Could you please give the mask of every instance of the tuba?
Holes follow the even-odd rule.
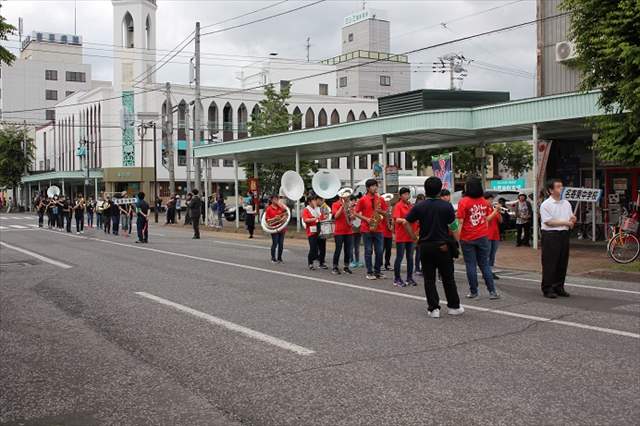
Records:
[[[340,178],[334,173],[326,170],[322,170],[315,173],[312,179],[312,188],[315,194],[326,200],[334,198],[340,190],[341,186]]]
[[[304,182],[301,176],[295,171],[289,170],[284,173],[281,179],[281,186],[279,192],[280,195],[285,197],[292,201],[298,201],[302,196],[304,192]],[[283,230],[289,223],[292,217],[290,209],[285,206],[286,210],[280,214],[270,219],[266,220],[266,208],[261,216],[260,223],[263,231],[270,234],[277,233]]]
[[[49,198],[53,198],[56,196],[60,195],[60,188],[54,185],[51,185],[47,190],[47,195]]]

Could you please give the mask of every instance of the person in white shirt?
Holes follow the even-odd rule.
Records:
[[[570,231],[576,223],[576,218],[569,202],[561,198],[563,190],[563,182],[559,179],[552,179],[546,184],[550,196],[541,204],[540,209],[542,236],[542,278],[541,287],[544,297],[550,298],[563,297],[570,297],[569,293],[565,291],[564,286],[568,264],[570,247],[569,242]]]

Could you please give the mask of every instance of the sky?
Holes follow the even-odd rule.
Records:
[[[341,54],[340,35],[344,17],[362,8],[362,1],[328,0],[294,12],[260,22],[202,37],[202,84],[230,87],[240,87],[236,75],[241,68],[272,53],[277,53],[279,58],[306,59],[306,39],[310,37],[310,60],[320,60]],[[366,7],[377,11],[391,23],[391,53],[400,53],[449,41],[466,36],[535,19],[535,0],[464,1],[396,0],[392,1],[366,1]],[[449,87],[449,74],[432,73],[432,63],[448,53],[457,53],[472,61],[467,66],[467,75],[462,84],[464,89],[510,91],[512,100],[534,96],[536,48],[535,24],[523,28],[477,38],[468,41],[431,48],[408,56],[412,65],[412,89],[444,89]],[[35,30],[60,33],[74,33],[74,7],[76,11],[76,33],[83,37],[85,62],[93,65],[93,80],[112,80],[113,70],[113,17],[111,1],[75,0],[8,0],[0,2],[2,15],[17,28],[18,16],[23,18],[25,35]],[[309,4],[314,1],[274,0],[251,1],[157,0],[157,39],[158,59],[184,39],[194,29],[196,20],[200,22],[204,32],[223,29]],[[157,82],[188,83],[189,59],[193,54],[193,42],[157,74]],[[216,25],[212,25],[271,5],[275,6],[245,17]],[[17,41],[2,43],[10,47],[17,47]]]

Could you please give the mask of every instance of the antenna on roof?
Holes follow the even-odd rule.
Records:
[[[307,37],[306,42],[306,59],[308,63],[310,60],[310,48],[311,46],[310,41],[310,37]]]

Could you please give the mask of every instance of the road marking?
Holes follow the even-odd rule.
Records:
[[[565,286],[590,289],[623,293],[632,294],[636,294],[640,295],[640,291],[629,290],[612,288],[604,287],[600,287],[589,285],[578,284],[570,283],[565,283]],[[517,280],[533,282],[540,283],[540,279],[534,279],[521,277],[511,276],[500,274],[500,278],[505,278],[511,280]],[[455,269],[453,272],[466,275],[466,271],[458,269]],[[478,277],[482,277],[481,273],[477,273]]]
[[[9,229],[5,226],[0,226],[0,230],[4,230]]]
[[[39,225],[37,224],[29,224],[28,226],[35,228],[39,228]]]
[[[27,226],[17,225],[8,225],[12,228],[21,229],[28,229],[28,227]]]
[[[227,329],[275,346],[287,350],[291,351],[299,355],[313,355],[315,351],[286,341],[257,331],[229,321],[225,320],[180,304],[162,298],[146,292],[136,292],[136,294],[159,303],[190,314],[214,324],[221,326]]]
[[[267,250],[270,250],[270,247],[251,244],[246,244],[231,242],[212,239],[211,241],[217,244],[220,244],[234,246],[246,248],[255,248]],[[288,249],[284,249],[283,251],[288,253]]]
[[[0,241],[0,245],[7,248],[11,249],[33,257],[47,263],[57,266],[61,268],[66,269],[72,268],[72,266],[58,261],[24,249],[8,244],[4,242]]]
[[[367,287],[320,278],[274,270],[266,268],[240,264],[232,262],[200,257],[177,252],[173,252],[147,247],[136,246],[103,239],[93,238],[90,240],[116,245],[168,255],[217,264],[268,273],[283,276],[328,284],[348,288],[416,300],[423,302],[426,301],[424,297],[401,293],[393,291]],[[464,305],[465,309],[527,319],[537,322],[562,325],[577,328],[601,332],[609,334],[640,339],[640,334],[619,330],[566,321],[558,320],[551,318],[541,317],[495,309],[486,308],[475,306]],[[63,234],[75,238],[88,239],[90,238],[75,235]],[[447,303],[442,298],[441,303]]]

